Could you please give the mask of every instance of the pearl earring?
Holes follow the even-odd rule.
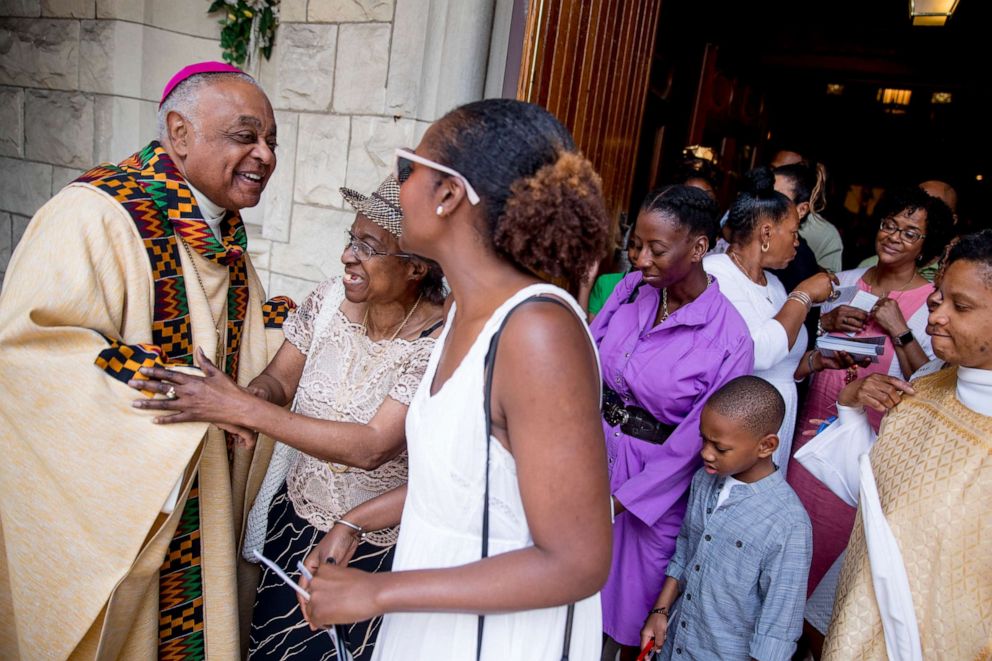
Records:
[[[435,211],[437,216],[443,216],[444,214],[444,206],[439,204],[436,209]]]

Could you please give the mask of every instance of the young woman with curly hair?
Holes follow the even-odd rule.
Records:
[[[649,194],[642,206],[633,231],[631,252],[634,271],[620,282],[593,323],[592,332],[600,351],[604,384],[603,427],[606,437],[611,492],[616,513],[611,573],[602,593],[604,632],[622,648],[621,659],[636,658],[642,627],[661,588],[685,511],[690,480],[702,464],[699,414],[710,395],[731,379],[752,372],[754,348],[746,323],[720,290],[720,284],[703,271],[702,261],[718,231],[718,208],[703,190],[688,186],[672,186]]]
[[[596,352],[580,307],[565,291],[541,281],[536,273],[576,284],[605,249],[608,226],[598,175],[577,151],[569,134],[544,108],[499,98],[463,105],[432,125],[415,151],[398,150],[404,225],[401,248],[435,259],[445,271],[453,300],[446,324],[408,414],[409,485],[359,506],[346,515],[347,525],[335,526],[306,560],[316,578],[303,582],[312,594],[307,610],[314,625],[355,621],[386,612],[375,659],[559,659],[567,646],[572,659],[598,660],[601,646],[600,590],[611,562],[609,496],[602,427],[599,420],[600,379]],[[392,573],[371,574],[342,567],[362,533],[401,522],[401,530]],[[502,326],[494,360],[486,360],[491,340]],[[484,396],[488,363],[492,372],[491,397]]]

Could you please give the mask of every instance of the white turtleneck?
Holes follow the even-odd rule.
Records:
[[[971,410],[986,416],[992,416],[992,370],[979,369],[975,368],[959,367],[956,388],[956,397],[962,404]]]
[[[187,181],[188,186],[193,195],[206,223],[207,223],[215,237],[220,241],[222,238],[220,227],[222,221],[227,212],[227,210],[212,201]]]

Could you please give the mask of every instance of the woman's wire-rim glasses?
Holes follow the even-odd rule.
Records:
[[[395,150],[396,160],[394,175],[401,185],[409,178],[412,168],[412,163],[417,163],[456,178],[461,181],[465,188],[468,201],[474,206],[480,202],[480,197],[464,175],[449,167],[418,155],[407,149],[398,148]]]
[[[387,257],[412,258],[413,256],[407,253],[390,253],[378,251],[369,244],[357,237],[350,231],[350,230],[346,231],[348,239],[348,245],[356,259],[361,262],[365,262],[373,257]]]

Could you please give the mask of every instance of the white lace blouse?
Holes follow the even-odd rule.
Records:
[[[283,328],[286,339],[307,356],[292,408],[293,412],[315,418],[364,424],[371,420],[387,397],[408,406],[422,378],[436,340],[428,337],[408,341],[403,339],[371,341],[360,324],[351,321],[339,310],[345,294],[340,278],[332,278],[318,286],[302,305],[288,316]],[[335,520],[356,506],[407,482],[407,452],[371,471],[329,463],[293,449],[286,478],[289,497],[298,515],[320,530],[327,531]],[[397,529],[387,529],[368,534],[367,541],[382,546],[396,543]]]

